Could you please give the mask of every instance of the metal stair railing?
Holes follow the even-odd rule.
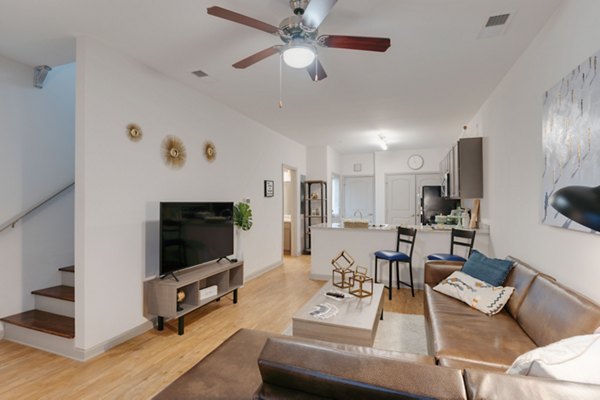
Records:
[[[64,192],[68,190],[75,185],[75,182],[72,182],[38,203],[22,212],[18,214],[0,226],[0,232],[4,231],[10,227],[14,227],[16,223],[26,216],[44,205]]]

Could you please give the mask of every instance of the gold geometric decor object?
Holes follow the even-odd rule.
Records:
[[[132,141],[136,142],[141,140],[143,135],[143,133],[141,127],[136,124],[127,124],[126,131],[127,137]]]
[[[351,288],[352,278],[354,272],[351,268],[354,266],[355,262],[351,255],[344,250],[341,251],[331,262],[333,266],[332,275],[332,284],[337,287],[344,289],[347,288]]]
[[[186,151],[185,146],[181,140],[181,139],[176,136],[168,135],[163,141],[161,147],[161,151],[164,161],[167,166],[172,168],[177,169],[181,168],[185,163],[186,159]]]
[[[373,279],[367,275],[368,269],[363,267],[357,266],[352,277],[351,286],[353,287],[348,291],[355,296],[361,298],[372,296],[373,292]],[[354,287],[358,285],[357,289]]]
[[[207,160],[207,161],[211,162],[215,160],[217,155],[215,146],[212,142],[208,141],[207,140],[204,144],[204,155]]]

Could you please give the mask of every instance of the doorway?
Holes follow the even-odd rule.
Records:
[[[341,194],[340,190],[341,186],[340,177],[338,174],[332,174],[331,181],[331,223],[341,223]]]
[[[298,223],[297,224],[299,210],[298,209],[298,191],[297,170],[289,166],[283,165],[282,170],[282,203],[282,251],[283,255],[289,255],[298,256],[296,235]]]
[[[370,224],[374,223],[374,176],[364,176],[362,177],[344,177],[343,186],[343,205],[344,203],[343,217],[349,219],[361,219],[368,220]]]

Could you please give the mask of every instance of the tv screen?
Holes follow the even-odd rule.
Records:
[[[160,202],[160,274],[164,275],[181,269],[190,267],[233,254],[233,228],[233,202],[172,203]]]

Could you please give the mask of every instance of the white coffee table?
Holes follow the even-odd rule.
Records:
[[[380,318],[383,314],[383,284],[373,284],[373,295],[365,298],[353,298],[337,301],[324,295],[327,291],[340,289],[332,285],[330,280],[299,310],[294,314],[292,324],[293,336],[297,336],[333,342],[344,343],[366,346],[372,346]],[[318,319],[310,315],[316,305],[327,303],[335,306],[340,310],[337,314],[327,319]]]

